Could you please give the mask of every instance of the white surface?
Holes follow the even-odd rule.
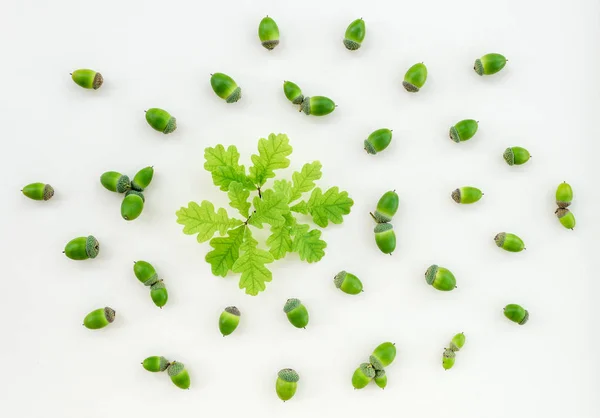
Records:
[[[305,416],[526,417],[598,417],[599,378],[596,292],[600,289],[591,258],[598,245],[598,111],[599,107],[598,6],[597,1],[515,1],[327,2],[240,1],[233,3],[178,1],[40,1],[4,0],[0,28],[4,61],[0,67],[2,130],[2,200],[0,221],[3,265],[0,403],[3,416],[36,417]],[[217,144],[236,144],[246,165],[258,139],[272,132],[287,132],[294,148],[291,170],[317,158],[324,164],[322,187],[337,185],[350,192],[356,203],[343,225],[326,229],[327,256],[314,266],[301,263],[295,255],[272,265],[274,280],[260,297],[247,297],[237,287],[238,277],[214,278],[203,258],[209,247],[183,235],[174,215],[179,206],[206,198],[227,208],[227,200],[203,169],[203,148]],[[97,178],[106,169],[132,173],[150,163],[157,168],[142,217],[130,224],[119,218],[119,197],[103,190]],[[377,253],[368,214],[383,191],[396,188],[402,203],[394,222],[400,244],[392,258]],[[389,388],[352,391],[349,376],[379,342],[395,340],[400,353],[388,370]],[[299,114],[280,92],[283,79],[295,80],[309,94],[329,95],[340,107],[322,120]],[[155,308],[132,272],[132,260],[150,260],[165,279],[171,297],[164,311]],[[185,362],[193,379],[191,391],[177,390],[165,375],[150,375],[138,364],[144,357],[157,354]],[[554,217],[553,190],[564,179],[573,184],[578,228],[573,232],[563,229]],[[90,262],[73,262],[60,253],[69,238],[94,233],[103,245],[99,258]],[[245,97],[236,105],[225,105],[210,90],[209,72],[226,71],[240,83]],[[460,287],[451,293],[439,293],[424,283],[423,272],[433,262],[452,269]],[[275,373],[282,367],[294,367],[301,375],[297,397],[284,405],[274,394]],[[142,110],[155,106],[166,108],[178,118],[178,131],[167,137],[148,128]],[[486,52],[501,52],[510,59],[504,72],[481,79],[472,70],[472,61]],[[281,310],[287,297],[301,297],[311,312],[307,331],[292,329]],[[282,33],[280,46],[270,53],[261,47],[255,31],[265,13],[275,17]],[[115,324],[97,333],[80,325],[86,312],[106,304],[118,310]],[[380,126],[394,129],[393,144],[377,157],[365,155],[361,140]],[[430,74],[423,91],[411,96],[400,87],[405,69],[423,60]],[[475,139],[457,146],[446,137],[449,125],[471,116],[482,123]],[[368,34],[361,50],[350,54],[341,43],[347,23],[362,15]],[[100,91],[88,91],[73,85],[68,72],[83,66],[99,70],[106,79]],[[234,304],[243,311],[241,326],[232,337],[221,338],[216,327],[221,308]],[[362,277],[366,291],[356,298],[334,289],[332,276],[343,268]],[[450,337],[463,330],[468,340],[452,371],[443,372],[440,356]],[[21,186],[42,180],[56,187],[56,196],[48,203],[29,201],[18,193]],[[463,208],[450,200],[450,191],[461,185],[477,185],[486,193],[481,203]],[[526,241],[527,251],[514,255],[497,249],[491,238],[499,231],[516,232]],[[510,168],[502,161],[502,151],[510,145],[525,145],[534,157],[528,165]],[[519,302],[531,311],[531,322],[521,328],[503,318],[502,306]]]

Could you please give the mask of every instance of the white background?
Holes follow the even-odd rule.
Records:
[[[595,1],[462,0],[302,2],[262,1],[211,2],[189,1],[58,1],[4,0],[0,20],[3,63],[0,67],[2,276],[0,409],[11,417],[307,416],[522,417],[597,417],[600,410],[597,394],[600,388],[596,294],[600,288],[591,257],[598,252],[598,145],[600,5]],[[238,277],[214,278],[203,257],[210,247],[182,234],[174,213],[186,202],[207,199],[227,208],[229,203],[202,168],[204,147],[236,144],[248,166],[258,140],[272,132],[288,133],[293,149],[291,168],[278,174],[288,177],[304,163],[318,159],[323,163],[322,187],[339,186],[356,200],[343,225],[326,228],[327,256],[314,266],[300,262],[295,254],[271,265],[274,278],[262,295],[250,298],[237,288]],[[149,164],[157,169],[142,217],[129,224],[119,217],[120,197],[101,188],[100,173],[113,169],[131,174]],[[394,340],[400,353],[388,370],[389,388],[353,391],[349,377],[378,343]],[[402,201],[394,223],[399,245],[392,257],[382,255],[374,245],[370,212],[383,191],[396,188]],[[308,95],[329,95],[340,107],[324,119],[300,115],[280,91],[284,78],[297,82]],[[171,297],[165,309],[158,310],[132,272],[133,259],[152,261],[167,285]],[[149,355],[163,355],[186,363],[193,383],[190,392],[176,389],[166,375],[146,373],[139,363]],[[578,222],[575,232],[564,229],[554,217],[554,187],[566,179],[576,192],[572,208]],[[60,254],[67,240],[93,233],[102,245],[98,259],[74,262]],[[219,71],[232,75],[243,89],[243,100],[230,106],[212,94],[208,74]],[[166,137],[146,126],[143,109],[162,106],[178,118],[178,131]],[[284,366],[296,369],[301,377],[296,398],[284,404],[274,394],[275,373]],[[452,269],[459,287],[447,294],[426,286],[423,273],[432,262]],[[291,327],[281,309],[288,296],[302,299],[312,315],[307,331]],[[474,59],[488,52],[501,52],[510,60],[503,72],[481,78],[471,69]],[[277,19],[282,42],[272,53],[262,48],[256,34],[258,23],[266,13]],[[362,150],[362,141],[373,129],[394,128],[394,141],[384,153],[371,157]],[[407,67],[424,60],[430,75],[420,94],[407,94],[400,85]],[[118,311],[115,323],[101,331],[90,331],[80,325],[86,312],[107,305]],[[480,132],[468,143],[454,144],[447,136],[448,127],[464,117],[480,120]],[[363,16],[368,33],[360,51],[348,52],[341,40],[348,22]],[[354,298],[334,288],[332,276],[343,268],[362,278],[366,292]],[[106,80],[99,91],[81,90],[68,76],[76,68],[97,68]],[[451,372],[441,369],[441,354],[451,336],[463,330],[468,339]],[[217,330],[217,317],[227,304],[242,309],[241,327],[225,339]],[[48,182],[56,188],[56,197],[46,203],[27,200],[18,190],[33,181]],[[450,191],[465,184],[481,187],[486,196],[474,206],[458,206],[450,198]],[[495,247],[493,236],[502,230],[519,234],[528,250],[515,255]],[[534,157],[525,167],[508,167],[501,158],[504,148],[515,145],[527,147]],[[530,322],[523,328],[504,319],[501,308],[508,303],[520,303],[531,312]]]

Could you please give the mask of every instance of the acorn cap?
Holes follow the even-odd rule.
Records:
[[[225,99],[227,103],[234,103],[241,99],[241,89],[240,87],[236,87],[233,92]]]
[[[348,50],[356,50],[360,48],[361,44],[352,40],[346,39],[344,39],[343,42],[345,46]]]
[[[166,287],[163,282],[162,280],[159,280],[152,285],[151,285],[150,289],[153,290],[165,289]]]
[[[454,127],[456,126],[452,126],[449,131],[449,135],[452,140],[457,143],[460,142],[460,137],[456,128]]]
[[[107,321],[111,324],[114,320],[116,315],[116,313],[113,309],[109,307],[105,307],[104,309],[104,313]]]
[[[345,271],[340,271],[334,278],[334,283],[337,288],[340,288],[347,274],[347,272]]]
[[[170,363],[165,357],[161,356],[159,360],[159,368],[162,373],[164,371],[169,367]]]
[[[301,301],[299,299],[293,298],[291,298],[286,301],[286,302],[283,309],[285,313],[288,313],[294,309],[301,305]]]
[[[91,235],[86,238],[86,251],[87,255],[91,258],[96,258],[99,252],[99,243],[95,237]]]
[[[240,316],[241,314],[238,308],[234,306],[229,306],[224,309],[224,311],[236,316]]]
[[[279,43],[279,40],[268,40],[262,42],[262,46],[269,50],[273,50]]]
[[[299,94],[299,95],[295,97],[292,101],[293,104],[300,105],[302,104],[304,100],[304,96],[303,94]]]
[[[143,284],[146,286],[152,286],[158,282],[159,282],[159,279],[157,273],[155,273],[146,280]]]
[[[168,134],[171,133],[176,130],[177,126],[176,119],[175,117],[171,116],[166,126],[163,131],[164,134]]]
[[[144,194],[140,191],[138,190],[134,190],[135,188],[134,186],[134,189],[130,190],[129,190],[125,193],[125,197],[132,194],[136,195],[142,198],[142,200],[145,204],[145,198]],[[132,186],[133,188],[134,184],[132,181]]]
[[[377,154],[377,152],[374,147],[368,139],[364,140],[364,148],[368,154],[372,154],[373,155]]]
[[[301,105],[301,111],[303,111],[306,115],[310,115],[311,114],[310,103],[310,97],[305,97]]]
[[[452,198],[456,203],[460,203],[461,201],[461,194],[460,189],[457,188],[457,189],[452,192],[451,195]]]
[[[426,270],[425,275],[426,281],[430,286],[434,282],[438,269],[438,265],[433,264],[435,265],[432,265]]]
[[[480,59],[476,59],[475,63],[474,64],[474,69],[478,75],[482,76],[484,72],[484,68],[482,63]]]
[[[525,310],[525,314],[523,318],[519,323],[519,325],[524,325],[529,319],[529,314],[527,310]]]
[[[419,90],[419,88],[411,83],[407,82],[408,81],[403,81],[403,87],[409,92],[418,92]]]
[[[393,229],[393,228],[392,224],[388,223],[380,223],[375,226],[374,231],[376,234],[379,233],[387,231]]]
[[[380,370],[376,370],[375,377],[376,378],[383,378],[386,374],[385,370],[381,369]]]
[[[456,355],[454,351],[450,349],[445,349],[445,351],[443,353],[443,357],[448,358],[454,358]]]
[[[183,363],[174,361],[168,367],[167,372],[168,370],[168,375],[171,377],[175,376],[182,372],[185,368],[185,366]]]
[[[119,193],[123,193],[127,191],[131,188],[131,184],[130,179],[127,175],[122,175],[119,179],[117,183],[116,190]]]
[[[570,213],[569,209],[565,208],[557,208],[557,210],[555,212],[556,215],[559,219],[565,216]]]
[[[44,187],[43,194],[43,200],[46,201],[52,198],[54,194],[54,190],[51,185],[46,184]]]
[[[384,370],[384,367],[378,358],[373,355],[372,354],[369,358],[369,361],[370,363],[376,371],[379,370]]]
[[[96,90],[101,87],[101,86],[103,83],[103,76],[98,72],[97,71],[94,77],[93,83],[92,85],[94,90]]]
[[[498,247],[503,247],[504,241],[505,243],[506,233],[502,232],[497,234],[494,239],[495,242]]]
[[[514,165],[514,154],[512,148],[507,148],[503,154],[503,157],[507,164],[511,166]]]
[[[292,369],[288,368],[284,369],[283,369],[278,372],[278,377],[283,380],[287,382],[294,383],[299,381],[299,376],[297,372]]]
[[[359,368],[363,373],[366,376],[370,378],[374,378],[376,373],[375,369],[374,369],[370,363],[362,363]]]

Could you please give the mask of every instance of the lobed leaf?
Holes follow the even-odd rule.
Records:
[[[324,250],[327,246],[326,242],[320,239],[321,235],[321,231],[314,229],[309,231],[309,225],[303,224],[299,224],[294,227],[293,236],[293,251],[298,252],[301,260],[311,263],[321,260],[325,254]]]
[[[214,185],[219,186],[222,191],[228,191],[232,182],[238,182],[247,188],[254,187],[247,176],[243,165],[239,165],[239,159],[240,155],[236,147],[232,145],[226,149],[220,144],[213,148],[206,148],[204,155],[205,161],[204,168],[211,173]]]
[[[246,229],[246,225],[244,224],[236,228],[229,230],[226,237],[213,238],[208,244],[214,249],[206,255],[205,260],[210,264],[213,275],[225,277],[229,270],[232,270],[236,262],[239,258],[240,249],[243,242]]]
[[[200,244],[212,238],[214,234],[218,231],[222,237],[228,230],[236,227],[242,224],[240,220],[233,218],[230,219],[225,209],[221,208],[216,212],[214,206],[211,202],[205,200],[199,205],[194,202],[190,202],[187,207],[182,207],[176,213],[178,223],[184,226],[183,230],[184,234],[190,235],[197,234],[197,239]]]
[[[260,292],[264,291],[266,287],[266,283],[272,280],[272,272],[266,268],[265,264],[271,263],[275,260],[272,254],[264,250],[257,248],[258,242],[253,238],[249,229],[247,229],[243,243],[240,248],[242,253],[233,265],[232,270],[236,273],[241,273],[239,285],[240,289],[244,289],[247,294],[255,296]]]
[[[293,186],[291,190],[290,201],[288,202],[292,202],[300,198],[302,194],[311,191],[315,186],[315,181],[320,179],[322,175],[321,169],[323,165],[318,161],[313,161],[315,162],[305,164],[302,168],[300,172],[294,172],[292,176],[293,182]]]
[[[238,210],[240,214],[246,218],[250,217],[249,216],[249,211],[251,204],[247,201],[250,195],[250,191],[246,190],[242,184],[237,182],[231,182],[229,186],[228,196],[230,200],[230,206]]]
[[[291,154],[293,149],[289,144],[289,140],[286,134],[276,134],[271,133],[267,139],[261,138],[258,144],[259,155],[252,155],[251,159],[254,165],[249,169],[251,181],[258,187],[263,186],[267,179],[275,177],[274,170],[286,168],[290,165],[290,160],[286,157]]]
[[[268,237],[266,242],[269,247],[269,251],[273,256],[277,260],[285,257],[286,254],[293,251],[292,232],[297,220],[289,213],[284,215],[285,223],[281,225],[271,227],[271,235]]]
[[[283,216],[284,214],[289,212],[289,207],[287,203],[287,199],[284,194],[275,192],[269,189],[262,193],[262,198],[256,196],[253,201],[255,212],[249,217],[248,224],[256,227],[262,229],[264,222],[272,226],[278,226],[284,224],[285,220]]]
[[[329,221],[335,224],[339,224],[343,222],[343,215],[348,215],[354,202],[345,191],[339,192],[338,187],[332,187],[323,194],[322,190],[319,188],[314,189],[307,204],[307,209],[316,224],[321,227],[327,227]]]

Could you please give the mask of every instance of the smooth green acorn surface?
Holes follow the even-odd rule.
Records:
[[[556,215],[560,222],[564,227],[573,230],[576,224],[575,218],[573,214],[569,209],[563,208],[558,208],[555,212]]]
[[[150,294],[151,298],[156,306],[161,308],[167,304],[168,298],[168,292],[162,280],[160,280],[150,287]]]
[[[573,196],[573,192],[571,187],[568,183],[564,182],[557,187],[556,194],[556,204],[561,208],[567,208],[572,202]]]
[[[305,328],[308,324],[309,320],[309,316],[308,312],[306,308],[299,299],[292,298],[287,300],[286,304],[284,306],[284,310],[290,323],[297,328]]]
[[[413,92],[411,93],[418,92],[422,88],[426,81],[428,72],[426,66],[422,63],[417,63],[408,69],[404,77],[403,85],[407,92]]]
[[[292,369],[283,369],[278,372],[278,376],[276,382],[276,391],[277,395],[281,400],[286,401],[290,399],[295,395],[297,388],[297,383],[299,380],[299,376],[297,372]]]
[[[314,96],[312,97],[305,97],[301,105],[301,109],[306,115],[323,116],[327,115],[334,111],[336,106],[332,99],[322,96]]]
[[[377,223],[385,223],[390,222],[397,211],[399,206],[399,198],[398,194],[394,191],[388,191],[380,198],[377,204],[376,210],[373,216]]]
[[[476,60],[474,64],[474,69],[477,74],[481,76],[484,75],[491,75],[497,73],[505,67],[507,60],[503,55],[496,53],[489,53]]]
[[[135,175],[132,181],[132,188],[137,191],[142,191],[147,188],[150,184],[153,178],[154,173],[154,169],[151,165],[138,171]]]
[[[89,329],[99,329],[103,328],[113,322],[116,314],[114,310],[109,307],[97,309],[89,313],[84,319],[83,325]]]
[[[384,342],[377,346],[374,350],[372,354],[376,359],[378,359],[382,366],[385,367],[389,366],[394,360],[396,356],[397,352],[395,344],[390,342]]]
[[[374,380],[377,386],[384,390],[387,385],[387,376],[385,371],[383,370],[377,370],[376,373]]]
[[[121,193],[125,193],[131,189],[131,183],[129,177],[118,172],[113,171],[109,171],[102,174],[100,178],[101,184],[108,190],[114,192]]]
[[[135,194],[130,194],[125,196],[122,202],[121,207],[121,214],[123,218],[128,221],[134,220],[142,213],[144,205],[144,200],[139,195]]]
[[[279,43],[279,29],[276,23],[273,19],[268,16],[264,17],[259,24],[258,33],[259,39],[261,40],[262,46],[269,50],[274,49]]]
[[[521,165],[526,163],[531,158],[530,154],[527,149],[520,147],[516,146],[514,147],[510,147],[505,150],[503,154],[503,157],[507,164],[511,166],[514,165]]]
[[[345,35],[343,42],[345,46],[348,50],[355,50],[359,49],[365,37],[366,33],[366,29],[364,20],[362,19],[357,19],[350,23],[346,30]]]
[[[480,200],[483,195],[480,189],[474,187],[467,186],[456,189],[452,192],[451,196],[453,200],[457,203],[462,204],[471,204],[476,202]]]
[[[374,230],[375,234],[375,240],[376,244],[380,250],[385,254],[392,254],[396,247],[396,236],[392,225],[388,223],[381,223],[376,225]]]
[[[458,352],[464,345],[466,341],[466,337],[465,337],[464,333],[457,333],[452,339],[450,343],[449,349],[455,352]]]
[[[495,236],[494,240],[497,246],[507,251],[512,252],[519,252],[525,249],[525,245],[521,238],[514,234],[502,232]]]
[[[71,74],[73,81],[80,86],[87,89],[92,89],[96,90],[102,86],[103,82],[103,78],[101,74],[93,70],[89,69],[79,69],[74,71]]]
[[[178,387],[182,389],[189,389],[190,385],[190,377],[188,372],[185,368],[184,363],[174,361],[168,366],[167,371],[173,383]]]
[[[442,356],[442,364],[444,369],[447,370],[453,367],[455,363],[455,359],[456,355],[454,351],[449,349],[445,349]]]
[[[66,244],[64,251],[63,251],[68,258],[75,260],[85,260],[91,258],[96,258],[100,250],[99,243],[96,238],[90,235],[91,236],[74,238]]]
[[[145,359],[142,364],[145,370],[152,372],[162,372],[167,369],[169,365],[169,361],[165,357],[161,356],[152,356]]]
[[[238,308],[234,306],[229,306],[224,309],[219,318],[219,329],[222,335],[225,336],[230,335],[238,327],[240,319],[241,314]]]
[[[388,147],[391,142],[392,138],[392,131],[386,128],[382,128],[375,131],[370,134],[368,138],[364,142],[364,148],[366,152],[373,155],[384,150]]]
[[[352,274],[345,271],[340,271],[334,278],[334,283],[337,288],[341,290],[345,293],[352,295],[357,295],[363,291],[363,287],[362,283],[359,278]]]
[[[158,282],[158,276],[154,267],[149,263],[140,259],[139,261],[134,262],[133,270],[135,275],[138,280],[147,286],[151,286]]]
[[[504,315],[510,320],[520,325],[524,325],[528,321],[529,317],[529,313],[524,308],[517,304],[508,304],[504,309]]]
[[[46,201],[52,198],[54,194],[54,189],[50,185],[43,183],[32,183],[23,187],[22,192],[25,196],[31,199],[41,201]]]
[[[165,134],[169,134],[176,130],[177,127],[176,118],[170,115],[169,112],[159,108],[150,108],[145,112],[145,117],[149,125],[154,129]]]
[[[233,79],[227,75],[222,73],[215,73],[211,75],[211,80],[210,80],[213,91],[221,98],[225,100],[228,103],[234,103],[241,99],[241,89]]]
[[[454,275],[447,269],[443,267],[436,265],[432,265],[425,271],[425,278],[427,283],[432,286],[436,289],[442,291],[450,291],[456,288],[456,280]]]
[[[361,389],[367,386],[370,382],[374,378],[376,373],[371,364],[367,363],[362,363],[354,372],[351,380],[352,384],[355,389]]]
[[[457,143],[471,139],[476,133],[478,129],[478,121],[471,119],[466,119],[458,122],[450,128],[449,133],[450,139]]]
[[[283,88],[284,93],[287,99],[293,103],[299,105],[303,103],[304,97],[301,88],[296,84],[290,81],[284,81]]]

